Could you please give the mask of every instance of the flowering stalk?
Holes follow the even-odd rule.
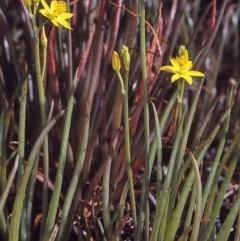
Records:
[[[131,163],[130,143],[129,124],[129,114],[128,93],[128,86],[129,78],[130,60],[130,56],[128,50],[128,49],[124,44],[121,49],[121,53],[123,58],[125,70],[125,83],[124,81],[125,94],[123,95],[124,101],[124,125],[125,145],[126,155],[127,167],[127,171],[129,187],[131,206],[132,214],[133,218],[134,230],[136,230],[137,224],[136,210],[135,199],[134,191],[132,174]]]
[[[63,137],[60,151],[59,160],[56,178],[55,183],[55,188],[53,192],[49,208],[48,216],[47,216],[44,231],[42,228],[41,233],[42,239],[45,240],[49,239],[53,228],[57,213],[57,208],[59,200],[62,184],[63,178],[63,172],[65,164],[66,158],[66,150],[67,148],[70,129],[70,125],[72,116],[73,100],[73,95],[71,92],[68,102],[68,106],[65,121],[63,133]],[[44,0],[40,0],[44,8],[38,11],[46,17],[57,27],[60,25],[68,29],[72,29],[71,28],[67,20],[73,16],[73,14],[68,12],[69,5],[69,1],[66,2],[62,1],[56,1],[54,0],[50,2],[50,8]],[[68,77],[69,83],[72,89],[72,59],[71,34],[69,30],[68,35],[68,60],[69,66]]]
[[[145,141],[145,170],[143,183],[141,192],[140,201],[140,205],[138,219],[139,224],[144,222],[145,230],[144,229],[145,237],[145,241],[149,241],[149,172],[150,174],[149,165],[149,156],[150,142],[149,138],[150,134],[149,119],[148,93],[147,75],[146,60],[146,38],[145,33],[146,35],[145,26],[145,9],[147,0],[139,1],[139,5],[140,13],[139,11],[140,23],[140,42],[141,62],[142,76],[142,80],[144,95],[144,119]],[[141,237],[142,231],[142,225],[138,225],[137,236],[135,240],[141,240],[140,235]]]
[[[39,98],[40,107],[41,119],[42,126],[43,128],[46,124],[46,118],[45,99],[44,90],[42,80],[41,72],[39,48],[39,29],[36,22],[36,14],[32,15],[31,11],[31,7],[30,5],[26,5],[28,8],[29,12],[33,25],[34,34],[35,38],[35,54],[36,74],[37,82]],[[18,213],[15,213],[14,218],[12,218],[10,226],[10,230],[15,228],[16,232],[13,233],[12,240],[18,240],[19,224],[20,226],[19,220],[19,216],[26,211],[24,207],[23,206],[22,211],[18,211]],[[48,143],[47,134],[46,136],[43,145],[43,153],[44,163],[48,162]],[[27,201],[29,204],[28,208],[29,206],[30,208],[32,200],[30,197]],[[35,168],[39,165],[37,160],[34,164]],[[29,194],[34,191],[30,188],[29,187],[28,192]],[[35,176],[32,172],[31,178],[35,179],[36,175]],[[25,232],[22,228],[21,226],[21,232]],[[30,4],[26,2],[25,2],[25,4]],[[33,184],[32,188],[35,186]],[[34,7],[35,9],[35,4]]]
[[[124,126],[125,146],[126,155],[127,171],[128,181],[130,197],[132,214],[133,218],[134,228],[135,231],[137,226],[136,209],[134,191],[132,174],[131,165],[130,141],[129,130],[129,119],[128,98],[128,85],[129,75],[130,57],[127,46],[123,46],[121,51],[121,55],[123,56],[125,71],[125,81],[123,85],[123,82],[122,77],[120,73],[121,63],[120,65],[120,60],[118,54],[114,50],[112,57],[112,64],[113,68],[117,75],[119,79],[120,83],[122,87],[122,91],[124,104]]]
[[[38,91],[40,107],[41,121],[42,127],[46,126],[46,103],[44,91],[43,80],[43,72],[41,68],[40,61],[40,50],[39,46],[40,42],[39,37],[39,28],[36,21],[37,17],[39,0],[24,0],[25,5],[28,9],[29,15],[32,21],[34,34],[35,38],[34,40],[35,46],[35,55],[36,75]],[[63,1],[51,1],[50,9],[44,0],[40,0],[44,8],[40,10],[40,13],[50,19],[53,24],[57,26],[61,25],[68,29],[71,29],[70,24],[65,20],[71,18],[73,14],[67,12],[67,4]],[[14,212],[14,214],[10,224],[10,231],[11,235],[10,240],[17,241],[19,235],[20,217],[22,213],[26,212],[26,208],[22,207],[22,199],[20,202],[17,198],[14,202],[18,202],[19,207],[21,206],[22,211]],[[46,134],[43,144],[43,154],[44,170],[44,174],[48,169],[48,139]],[[29,204],[28,212],[31,207],[32,197],[31,199],[31,194],[33,191],[34,185],[29,186],[28,192],[29,196],[28,200],[26,200]],[[33,184],[36,177],[33,170],[31,174],[31,180],[28,182]],[[34,163],[34,168],[32,169],[36,172],[38,165],[38,158]],[[42,44],[46,45],[46,39],[43,33],[42,38]],[[46,203],[47,200],[45,196],[43,203]],[[45,58],[44,63],[46,63],[46,53],[43,58]],[[27,232],[21,228],[21,232]],[[45,176],[46,182],[48,178]],[[43,190],[45,194],[47,190]],[[45,225],[45,221],[41,222]],[[42,237],[42,230],[40,235]],[[43,186],[47,189],[46,185]],[[46,46],[43,48],[46,50]],[[33,11],[31,10],[33,6]],[[47,205],[45,205],[46,210]]]
[[[44,152],[43,165],[43,173],[44,177],[43,182],[43,192],[42,203],[43,201],[42,210],[42,218],[40,235],[42,239],[42,237],[43,231],[46,220],[47,213],[48,191],[49,168],[48,148],[48,138],[46,137],[44,141],[43,148]],[[45,29],[43,25],[41,33],[41,43],[43,51],[43,64],[41,76],[41,86],[43,87],[38,87],[42,89],[41,90],[40,92],[44,92],[43,85],[43,81],[45,74],[46,65],[47,51],[47,41],[48,43],[45,33]],[[45,103],[44,105],[44,113],[43,113],[45,120],[42,120],[42,125],[45,125],[46,123],[46,118]],[[44,93],[39,93],[41,94],[45,97]]]

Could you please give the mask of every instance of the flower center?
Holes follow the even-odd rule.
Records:
[[[52,9],[52,15],[55,17],[57,17],[63,13],[66,13],[67,11],[67,7],[66,2],[62,1],[58,1],[58,2],[56,1],[54,5],[53,4],[51,11]]]
[[[67,12],[67,7],[65,2],[63,1],[58,1],[58,5],[57,3],[55,11],[59,14]]]

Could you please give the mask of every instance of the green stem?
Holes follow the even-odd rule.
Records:
[[[180,126],[181,118],[182,118],[183,102],[184,87],[185,81],[182,79],[180,79],[177,84],[178,93],[177,97],[178,107],[178,129]]]
[[[46,107],[44,91],[42,79],[41,69],[40,62],[40,56],[39,39],[39,32],[36,25],[34,26],[35,40],[35,56],[36,68],[36,72],[38,91],[40,104],[40,108],[41,118],[42,128],[46,123]]]
[[[149,137],[150,133],[149,128],[149,116],[148,95],[147,78],[146,57],[146,51],[145,30],[145,9],[147,1],[148,0],[142,0],[140,3],[140,46],[141,56],[142,78],[143,82],[144,100],[144,117],[145,139],[145,168],[144,181],[143,183],[141,195],[145,195],[144,200],[144,204],[145,226],[145,241],[149,241],[149,171],[150,173],[149,166],[149,152],[150,144]],[[141,214],[143,210],[140,209],[139,211]],[[140,220],[141,223],[144,220]],[[138,232],[139,236],[141,232]],[[142,217],[139,218],[143,218],[143,215]]]
[[[88,105],[86,104],[85,125],[84,132],[81,136],[81,140],[82,140],[79,153],[73,175],[67,192],[66,197],[63,208],[61,221],[59,226],[58,233],[56,240],[63,240],[64,236],[64,231],[66,227],[67,220],[69,216],[69,211],[72,204],[72,201],[79,181],[80,175],[83,165],[86,153],[87,143],[88,143],[89,127],[89,117],[90,119]],[[72,95],[74,95],[74,91],[76,86],[77,72],[76,72],[72,89]]]
[[[137,222],[136,211],[135,200],[134,191],[132,174],[131,165],[131,160],[130,145],[129,126],[129,118],[128,99],[128,85],[129,75],[129,71],[126,70],[125,81],[124,87],[125,93],[123,94],[124,108],[124,128],[125,144],[126,158],[127,168],[127,172],[129,188],[130,198],[132,214],[133,218],[134,228],[134,232],[136,235]],[[118,77],[123,84],[123,81],[120,73],[117,73]]]
[[[24,82],[23,82],[21,95],[20,110],[19,129],[19,138],[18,136],[19,143],[18,148],[19,158],[19,162],[17,175],[18,179],[17,185],[19,185],[19,183],[20,179],[24,172],[24,164],[23,166],[25,151],[25,142],[26,114],[27,91],[28,84],[27,79],[27,77]],[[28,236],[27,233],[29,229],[27,224],[26,215],[26,210],[27,208],[26,201],[25,199],[22,212],[20,226],[21,224],[20,234],[21,240]],[[25,73],[27,73],[28,69],[27,70],[27,66],[25,63]]]
[[[72,59],[73,61],[72,50],[72,31],[67,31],[67,38],[68,54],[68,83],[70,88],[72,85],[73,69],[73,64]],[[70,12],[70,0],[66,0],[67,4],[68,12]],[[68,21],[70,21],[69,19]]]
[[[128,177],[130,194],[132,215],[133,217],[134,229],[136,235],[137,220],[136,213],[136,209],[134,192],[132,175],[131,164],[130,142],[129,123],[129,114],[128,95],[128,88],[129,76],[129,72],[130,71],[126,70],[125,78],[125,82],[124,86],[125,86],[124,105],[124,125],[125,145],[126,154],[127,166],[127,173]]]
[[[48,148],[48,140],[46,137],[46,139],[44,142],[44,147],[43,145],[44,150],[43,163],[43,177],[44,175],[43,184],[43,188],[42,207],[42,218],[40,234],[40,241],[43,235],[44,225],[46,221],[47,214],[48,198],[48,189],[49,171],[49,167]],[[43,61],[42,72],[41,77],[42,85],[43,87],[43,82],[45,74],[46,67],[47,51],[47,45],[43,44],[42,43],[43,55]],[[44,116],[45,114],[45,109],[44,111]],[[43,121],[42,124],[44,124]]]
[[[102,203],[102,207],[103,211],[102,211],[104,227],[105,231],[105,235],[107,238],[108,240],[111,236],[113,231],[112,228],[112,222],[110,214],[109,199],[109,192],[110,177],[111,169],[112,159],[111,155],[108,155],[108,156],[104,173],[103,177],[103,181],[102,196],[103,194]]]
[[[72,90],[68,103],[65,120],[63,133],[61,147],[58,166],[55,183],[55,187],[53,192],[52,197],[50,204],[48,216],[46,222],[45,228],[43,236],[43,241],[48,240],[51,234],[52,229],[53,229],[56,217],[59,200],[62,185],[63,179],[63,174],[65,165],[67,149],[69,136],[71,121],[73,108],[74,96],[74,91]]]
[[[46,102],[44,92],[43,79],[43,75],[41,71],[40,59],[39,36],[39,30],[37,26],[34,17],[33,21],[33,25],[35,38],[35,55],[36,71],[37,83],[40,106],[41,122],[42,127],[46,125]],[[42,223],[45,223],[46,217],[46,211],[47,203],[46,205],[47,199],[47,192],[48,172],[48,165],[49,161],[48,154],[48,139],[47,134],[46,136],[43,143],[43,161],[44,165],[43,170],[44,174],[43,193],[44,193],[43,200],[43,218]],[[46,52],[44,58],[46,59]],[[39,235],[42,236],[42,234]]]
[[[200,226],[202,213],[202,187],[201,178],[199,170],[198,165],[192,153],[190,152],[188,153],[191,160],[195,176],[195,187],[194,187],[196,190],[196,206],[194,220],[192,230],[191,238],[190,240],[192,241],[197,240],[199,233]]]
[[[27,84],[27,79],[25,79],[22,86],[22,91],[21,95],[20,108],[19,127],[19,135],[18,139],[19,143],[18,146],[19,160],[18,173],[17,171],[18,181],[22,175],[24,171],[23,162],[24,162],[25,144],[25,132],[26,114],[26,106],[27,90],[28,82]],[[25,66],[25,71],[27,74],[27,66]]]
[[[0,216],[4,218],[5,219],[3,212],[2,214],[5,205],[11,188],[13,184],[14,178],[18,167],[19,161],[19,155],[17,155],[15,159],[13,167],[9,175],[6,186],[4,191],[1,195],[0,198]],[[0,223],[2,225],[7,225],[7,222],[5,222],[5,224]]]

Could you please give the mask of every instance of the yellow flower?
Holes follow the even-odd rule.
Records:
[[[185,79],[188,83],[190,85],[192,85],[192,76],[204,77],[205,75],[202,73],[198,71],[191,70],[193,65],[192,62],[193,61],[189,61],[189,57],[187,49],[186,50],[185,46],[180,46],[178,53],[179,54],[175,57],[177,58],[170,57],[170,61],[172,65],[173,66],[164,66],[159,69],[161,70],[170,72],[174,74],[171,79],[171,82],[173,82],[181,78]]]
[[[71,13],[67,12],[67,7],[66,2],[62,1],[57,1],[55,0],[51,1],[50,8],[49,7],[45,1],[46,0],[41,0],[42,6],[43,4],[44,9],[39,10],[41,14],[50,19],[53,24],[58,27],[59,27],[59,24],[63,26],[68,29],[71,29],[69,23],[65,20],[70,18],[74,15]]]
[[[112,55],[112,66],[115,72],[120,72],[121,66],[121,64],[119,56],[117,52],[115,50]]]

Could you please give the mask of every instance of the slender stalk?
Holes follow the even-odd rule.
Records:
[[[68,54],[68,83],[70,88],[72,85],[73,69],[73,65],[72,58],[73,60],[72,51],[72,31],[67,31],[67,38]],[[70,2],[69,0],[65,1],[67,2],[68,11],[70,12]]]
[[[160,195],[160,193],[162,186],[162,181],[163,177],[162,172],[162,146],[161,131],[161,127],[159,122],[158,119],[157,111],[152,101],[151,103],[153,107],[155,122],[156,131],[157,147],[157,180],[156,195],[157,199]],[[149,162],[150,160],[151,155],[152,147],[149,154]]]
[[[17,185],[19,185],[19,183],[20,179],[24,172],[24,164],[23,166],[25,151],[25,143],[26,115],[27,92],[28,83],[26,78],[24,82],[23,82],[21,94],[20,109],[19,129],[19,134],[18,139],[19,143],[18,146],[19,160],[19,164],[17,174],[17,178],[18,180]],[[26,202],[26,198],[23,205],[23,211],[21,215],[21,219],[20,226],[21,224],[20,235],[21,239],[23,239],[28,236],[27,233],[29,229],[27,224],[26,215],[26,211],[27,207]],[[25,64],[25,74],[26,72],[27,74],[28,70],[27,64]]]
[[[178,129],[180,126],[180,124],[182,116],[183,102],[183,97],[184,99],[183,93],[184,95],[184,90],[185,80],[181,79],[178,82],[177,86],[178,92],[177,98],[178,106]]]
[[[142,79],[143,83],[144,99],[144,118],[145,140],[145,172],[144,176],[145,180],[144,180],[142,188],[142,192],[141,194],[145,193],[144,202],[144,214],[145,216],[144,221],[145,225],[145,241],[149,241],[149,171],[149,160],[148,162],[149,156],[150,143],[149,138],[150,133],[149,126],[149,116],[148,95],[147,79],[146,58],[146,50],[145,29],[145,9],[147,1],[148,0],[142,0],[140,3],[140,47],[141,57]],[[140,210],[140,214],[142,212],[141,208]],[[139,221],[141,222],[144,220]]]
[[[127,182],[124,187],[123,189],[119,203],[118,215],[115,227],[117,227],[122,221],[124,213],[124,208],[126,201],[125,201],[127,196],[128,190],[129,189],[128,186],[128,182]],[[121,235],[118,236],[120,237],[117,237],[116,241],[122,240],[121,239]]]
[[[110,183],[110,176],[112,160],[112,157],[109,153],[108,156],[105,169],[105,171],[103,177],[103,181],[102,196],[103,194],[102,203],[103,212],[102,210],[103,218],[103,220],[105,232],[105,236],[106,236],[108,240],[111,236],[113,231],[112,228],[112,224],[111,226],[112,220],[110,214],[109,201],[109,197],[110,189],[109,191]]]
[[[40,42],[39,37],[39,30],[36,23],[36,19],[34,17],[33,22],[33,24],[35,40],[34,39],[35,45],[35,57],[36,71],[37,83],[39,99],[40,107],[41,123],[42,127],[46,125],[46,103],[44,91],[43,81],[43,75],[41,70],[40,59],[40,50],[39,46]],[[43,143],[43,161],[44,165],[43,170],[44,174],[43,193],[45,193],[43,197],[43,220],[42,224],[44,224],[45,223],[46,215],[47,190],[48,174],[48,165],[49,161],[48,154],[48,137],[46,134],[46,136]],[[44,57],[45,59],[46,57],[46,53]],[[38,163],[34,164],[37,165]],[[42,236],[42,234],[39,235]]]
[[[129,72],[127,69],[126,71],[124,87],[123,99],[124,105],[123,113],[124,115],[124,128],[125,144],[126,158],[127,168],[127,172],[129,188],[130,197],[131,207],[133,219],[134,227],[134,232],[136,236],[137,224],[136,209],[134,191],[133,182],[131,166],[131,160],[130,145],[129,126],[129,118],[128,99],[128,88]],[[118,78],[119,78],[121,83],[123,83],[123,81],[120,72],[117,72]]]
[[[89,110],[87,105],[86,110],[85,127],[83,135],[81,136],[82,144],[80,148],[80,151],[74,171],[66,196],[66,197],[63,208],[61,221],[59,226],[58,235],[56,240],[62,240],[64,237],[64,231],[66,227],[67,219],[69,215],[70,212],[69,212],[72,202],[76,189],[80,176],[81,171],[83,166],[84,159],[86,154],[86,150],[88,141],[89,129]],[[76,72],[72,89],[72,96],[74,93],[77,76],[77,72]]]
[[[50,204],[48,216],[46,222],[45,228],[43,236],[43,240],[48,240],[51,234],[51,230],[53,229],[56,217],[59,200],[62,185],[64,168],[65,166],[66,157],[70,127],[72,115],[74,96],[72,92],[68,102],[68,105],[65,120],[63,133],[61,147],[58,166],[55,183],[55,186]]]
[[[0,217],[1,215],[4,219],[4,215],[2,213],[10,191],[11,187],[13,183],[14,178],[18,167],[19,159],[19,155],[17,155],[15,159],[14,164],[7,181],[7,184],[3,193],[1,194],[0,199]],[[5,224],[6,226],[6,223]]]
[[[190,240],[193,241],[197,240],[199,233],[200,224],[202,213],[202,189],[201,178],[199,170],[198,165],[192,153],[190,152],[189,151],[189,155],[192,163],[195,176],[195,180],[196,198],[196,206],[194,219],[192,231],[191,238]]]
[[[39,46],[40,42],[39,37],[39,30],[34,20],[34,25],[35,43],[35,58],[36,70],[37,84],[39,97],[40,107],[41,118],[42,128],[46,123],[46,102],[44,93],[44,89],[42,79],[41,69],[40,60],[40,50]],[[44,150],[46,143],[45,143],[43,147],[43,152]],[[48,141],[46,138],[46,142]]]
[[[20,105],[20,111],[19,126],[18,145],[19,160],[18,173],[17,171],[18,181],[22,175],[24,171],[23,163],[24,159],[25,147],[25,135],[26,111],[26,106],[27,92],[28,82],[27,84],[27,79],[25,79],[22,86],[21,100]],[[27,73],[27,66],[25,63],[25,73]]]
[[[7,219],[6,220],[5,215],[0,215],[0,227],[2,236],[2,240],[5,241],[9,240],[8,239],[8,233],[9,235],[8,228],[8,222],[6,221]]]
[[[191,198],[189,204],[188,211],[185,219],[184,230],[183,234],[181,235],[182,239],[182,240],[187,241],[188,239],[189,230],[192,230],[191,221],[192,221],[192,217],[194,213],[195,202],[196,196],[196,189],[195,187],[192,191]]]
[[[134,227],[134,234],[136,234],[137,222],[136,209],[135,200],[133,183],[131,166],[131,162],[130,143],[129,124],[129,113],[128,94],[128,88],[129,76],[129,72],[130,71],[126,70],[124,88],[125,86],[125,93],[123,97],[124,99],[124,125],[125,145],[126,155],[127,167],[127,171],[129,187],[131,204],[131,208],[132,212]]]
[[[41,240],[43,235],[44,225],[46,221],[47,214],[48,198],[48,189],[49,171],[49,167],[48,148],[48,139],[46,138],[45,142],[44,140],[43,153],[44,151],[43,158],[43,177],[44,175],[43,184],[43,188],[42,207],[42,219],[40,233],[40,240]],[[44,44],[43,39],[41,39],[43,52],[43,61],[42,72],[41,76],[42,84],[43,86],[43,82],[45,74],[46,67],[47,51],[47,43],[45,43]],[[44,110],[44,116],[46,112]],[[44,26],[43,29],[42,31],[44,31]],[[44,124],[44,122],[41,123]]]

